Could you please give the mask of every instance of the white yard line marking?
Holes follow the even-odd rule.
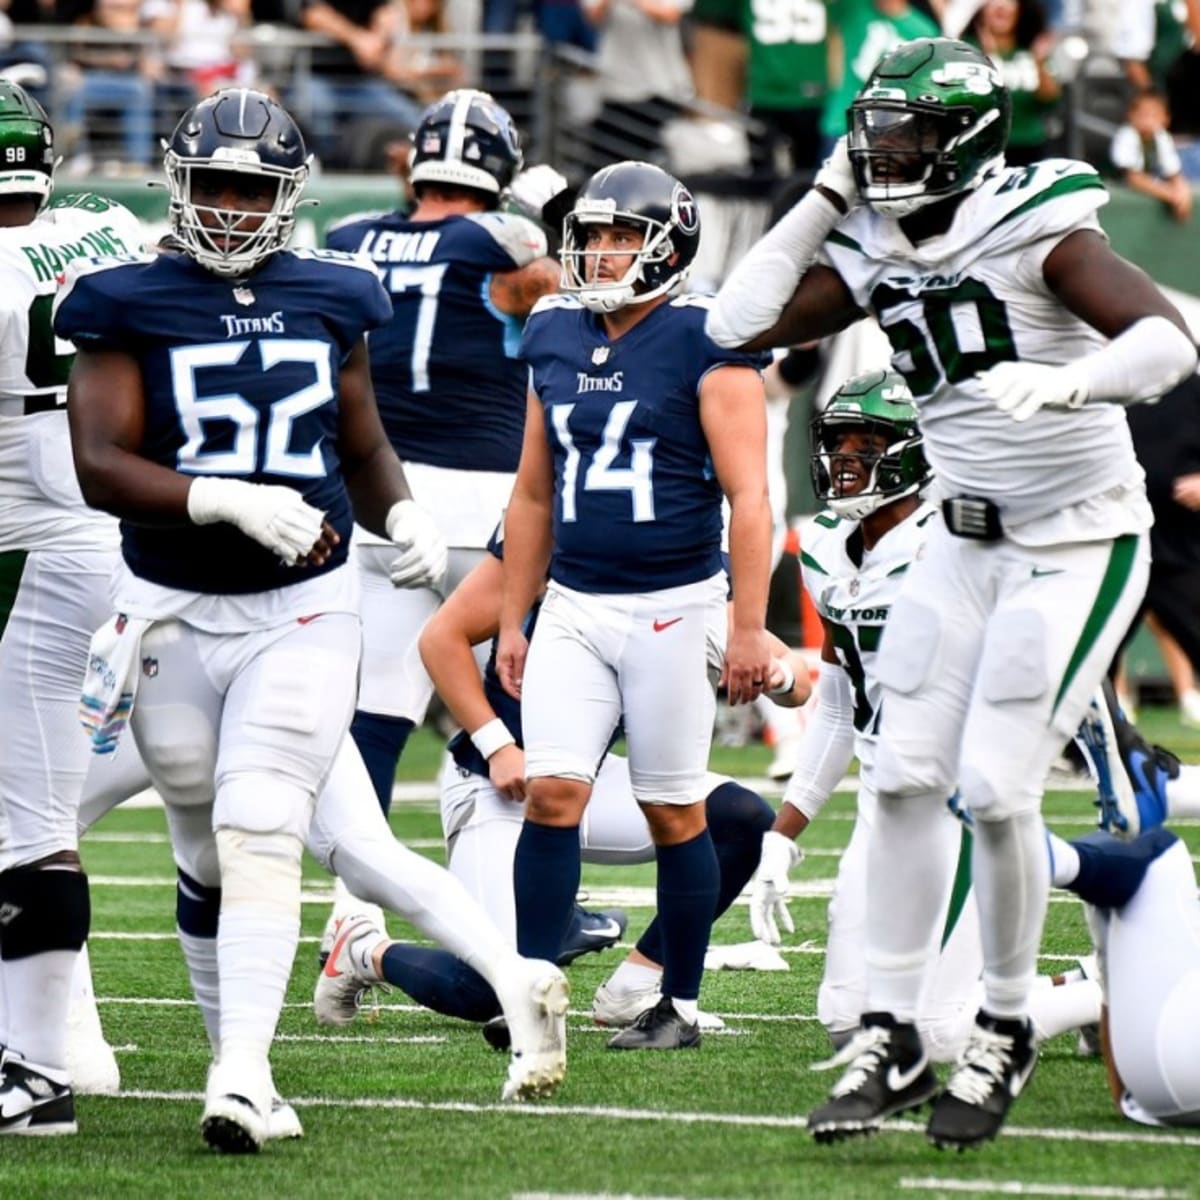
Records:
[[[1114,1186],[1093,1186],[1069,1183],[1059,1184],[1041,1184],[1023,1181],[989,1181],[929,1177],[925,1178],[901,1178],[898,1182],[903,1189],[995,1195],[1041,1196],[1125,1200],[1187,1200],[1188,1192],[1160,1187],[1144,1188],[1126,1188]]]
[[[432,1111],[471,1114],[510,1114],[547,1117],[577,1117],[700,1125],[721,1125],[756,1128],[803,1129],[807,1122],[807,1115],[783,1116],[709,1112],[684,1112],[577,1105],[493,1104],[445,1101],[428,1101],[399,1097],[379,1098],[291,1097],[288,1101],[298,1108],[331,1108]],[[1146,1144],[1200,1146],[1200,1135],[1163,1134],[1006,1126],[1001,1134],[1005,1137],[1125,1144]],[[196,1103],[205,1099],[202,1092],[144,1090],[124,1090],[112,1099],[125,1099]],[[882,1128],[887,1131],[925,1135],[925,1124],[905,1121],[886,1121]]]
[[[293,1035],[276,1033],[274,1042],[291,1043],[335,1043],[407,1045],[442,1044],[447,1042],[449,1038],[434,1035],[399,1037],[375,1037],[344,1035]]]

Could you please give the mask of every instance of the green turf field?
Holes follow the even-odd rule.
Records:
[[[804,1116],[836,1078],[808,1070],[828,1049],[814,1013],[827,901],[822,895],[796,897],[790,905],[798,928],[786,951],[789,973],[715,973],[706,977],[701,1003],[726,1018],[728,1029],[693,1052],[651,1057],[610,1053],[588,1017],[591,994],[623,953],[615,949],[580,960],[569,972],[572,986],[568,1080],[552,1101],[514,1107],[497,1103],[506,1059],[488,1049],[475,1028],[410,1007],[395,992],[381,996],[377,1017],[334,1032],[318,1029],[308,1008],[330,881],[309,862],[301,946],[274,1054],[276,1083],[294,1101],[307,1130],[304,1141],[270,1145],[258,1158],[222,1159],[205,1150],[198,1131],[207,1049],[173,933],[174,875],[161,811],[116,811],[82,845],[93,886],[93,965],[106,1033],[118,1050],[125,1092],[120,1098],[80,1098],[78,1137],[4,1140],[0,1156],[0,1196],[15,1198],[51,1196],[256,1197],[872,1197],[1001,1194],[1153,1198],[1198,1195],[1200,1132],[1158,1132],[1123,1122],[1110,1107],[1099,1061],[1076,1058],[1074,1036],[1052,1040],[1001,1141],[979,1152],[948,1156],[929,1147],[917,1121],[894,1122],[872,1140],[818,1148],[803,1130]],[[831,878],[851,827],[853,800],[842,795],[805,837],[808,855],[793,877],[806,885]],[[1089,949],[1080,907],[1063,894],[1050,905],[1043,967],[1057,971]],[[435,805],[418,801],[397,806],[392,827],[423,852],[441,858]],[[653,868],[585,868],[584,881],[596,906],[608,903],[615,889],[652,887]],[[1088,797],[1055,793],[1047,801],[1048,822],[1067,837],[1084,832],[1093,820]],[[1145,714],[1150,734],[1192,757],[1200,756],[1200,736],[1184,734],[1166,714]],[[432,778],[438,744],[427,734],[415,740],[402,773],[410,779]],[[717,768],[757,774],[768,759],[767,750],[723,751]],[[717,942],[749,939],[746,906],[735,905],[714,930]],[[1200,849],[1200,824],[1180,828],[1195,855]],[[649,910],[632,907],[632,930],[643,928]]]

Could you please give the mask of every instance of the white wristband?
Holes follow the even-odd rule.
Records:
[[[486,723],[470,735],[471,740],[483,758],[487,760],[504,747],[515,744],[515,738],[501,719],[496,717]]]
[[[780,696],[789,694],[795,686],[795,672],[791,662],[788,658],[778,658],[773,660],[783,674],[783,680],[779,685],[769,689],[768,695]]]

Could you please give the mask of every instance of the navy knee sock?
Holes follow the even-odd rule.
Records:
[[[763,834],[771,829],[775,817],[774,810],[755,792],[731,781],[715,788],[706,801],[707,820],[720,871],[720,882],[713,922],[725,912],[741,892],[758,866]],[[655,963],[663,963],[662,928],[657,915],[637,943],[638,951]]]
[[[518,950],[523,956],[556,961],[572,917],[581,874],[581,858],[578,827],[555,827],[534,822],[526,818],[514,854],[514,890],[516,911]]]
[[[658,919],[662,925],[663,967],[662,995],[685,1000],[698,999],[703,966],[720,886],[719,867],[710,832],[706,829],[693,839],[677,845],[656,847]]]
[[[362,757],[384,814],[389,813],[392,791],[398,762],[414,726],[413,722],[407,719],[360,711],[355,712],[349,731]]]
[[[215,938],[217,934],[222,890],[218,887],[208,887],[198,882],[177,866],[176,918],[178,927],[183,933],[200,938]]]
[[[494,991],[478,972],[445,950],[394,942],[382,955],[382,970],[386,981],[402,990],[421,1005],[443,1014],[473,1022],[484,1022],[500,1014],[501,1009]]]

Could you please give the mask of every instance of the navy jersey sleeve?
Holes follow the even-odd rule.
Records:
[[[56,296],[53,309],[53,324],[56,335],[82,348],[128,348],[138,339],[139,281],[153,258],[114,258],[72,263],[68,268],[66,281]]]

